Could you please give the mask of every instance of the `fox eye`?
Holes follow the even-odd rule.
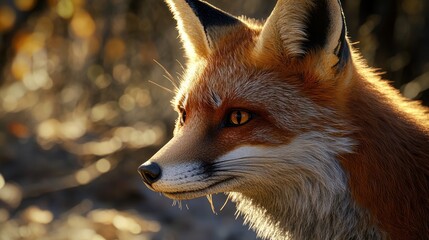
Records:
[[[228,126],[239,126],[244,124],[251,120],[251,114],[248,112],[241,110],[235,110],[231,112],[228,118]]]
[[[184,109],[181,113],[180,121],[180,125],[183,126],[186,120],[186,112]]]

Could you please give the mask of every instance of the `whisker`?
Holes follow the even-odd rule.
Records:
[[[281,159],[276,157],[255,156],[254,156],[246,156],[248,157],[243,157],[231,159],[226,159],[221,161],[217,161],[211,164],[214,166],[219,166],[231,164],[235,164],[239,163],[240,164],[251,165],[255,165],[256,166],[266,162],[266,160],[270,159],[270,162],[274,162],[281,161]],[[248,160],[260,160],[256,162],[251,162]],[[262,160],[264,161],[259,161]]]
[[[173,81],[170,77],[164,74],[163,77],[171,82]],[[172,85],[173,85],[176,90],[177,88],[177,86],[176,85],[172,83]]]
[[[172,78],[172,76],[161,63],[154,59],[153,61],[162,68],[169,77]]]
[[[176,93],[172,90],[168,88],[157,83],[150,80],[149,81],[149,82],[163,89],[164,90],[165,90],[173,94],[174,94]]]
[[[178,86],[176,82],[174,82],[174,78],[163,65],[156,60],[154,58],[154,62],[162,68],[166,74],[167,75],[163,75],[164,77],[170,81],[176,90],[178,89]]]
[[[273,156],[269,157],[259,156],[246,156],[244,157],[235,158],[231,159],[227,159],[220,161],[215,162],[210,165],[214,167],[214,172],[219,174],[221,176],[225,176],[231,173],[231,177],[236,177],[249,175],[253,175],[255,170],[260,168],[266,166],[267,163],[274,164],[283,163],[284,159]]]
[[[217,215],[217,211],[216,213],[215,208],[213,202],[212,194],[210,194],[206,195],[206,196],[211,207],[212,212]]]
[[[181,62],[177,59],[176,58],[176,62],[179,64],[183,71],[185,71],[185,69]]]
[[[230,199],[230,195],[227,195],[227,197],[224,203],[220,209],[220,211],[222,211],[226,205],[227,203]]]
[[[222,174],[219,174],[219,175],[231,177],[235,178],[241,176],[249,175],[250,174],[254,174],[254,169],[244,169],[226,168],[220,168],[215,171]]]

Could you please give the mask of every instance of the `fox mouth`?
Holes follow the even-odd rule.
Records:
[[[161,191],[162,194],[169,198],[176,200],[184,200],[196,198],[204,196],[211,194],[217,194],[215,193],[225,192],[229,189],[230,189],[232,184],[233,184],[235,177],[227,177],[227,178],[217,181],[205,187],[195,189],[191,189],[184,191],[171,191],[163,192]]]

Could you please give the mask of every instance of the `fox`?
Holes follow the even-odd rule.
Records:
[[[175,19],[186,58],[186,68],[172,102],[178,115],[172,139],[146,162],[137,169],[148,188],[176,200],[185,200],[221,193],[228,195],[247,225],[262,239],[429,239],[429,124],[428,109],[417,102],[406,99],[366,63],[349,39],[344,14],[339,0],[278,0],[266,21],[234,16],[204,1],[196,0],[165,0]]]

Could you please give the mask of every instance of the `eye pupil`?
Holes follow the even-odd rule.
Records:
[[[236,114],[236,118],[237,124],[240,124],[242,119],[242,116],[241,111],[237,111]]]
[[[231,126],[238,126],[242,125],[246,123],[250,120],[251,116],[248,112],[244,111],[236,110],[231,113],[229,119]]]

